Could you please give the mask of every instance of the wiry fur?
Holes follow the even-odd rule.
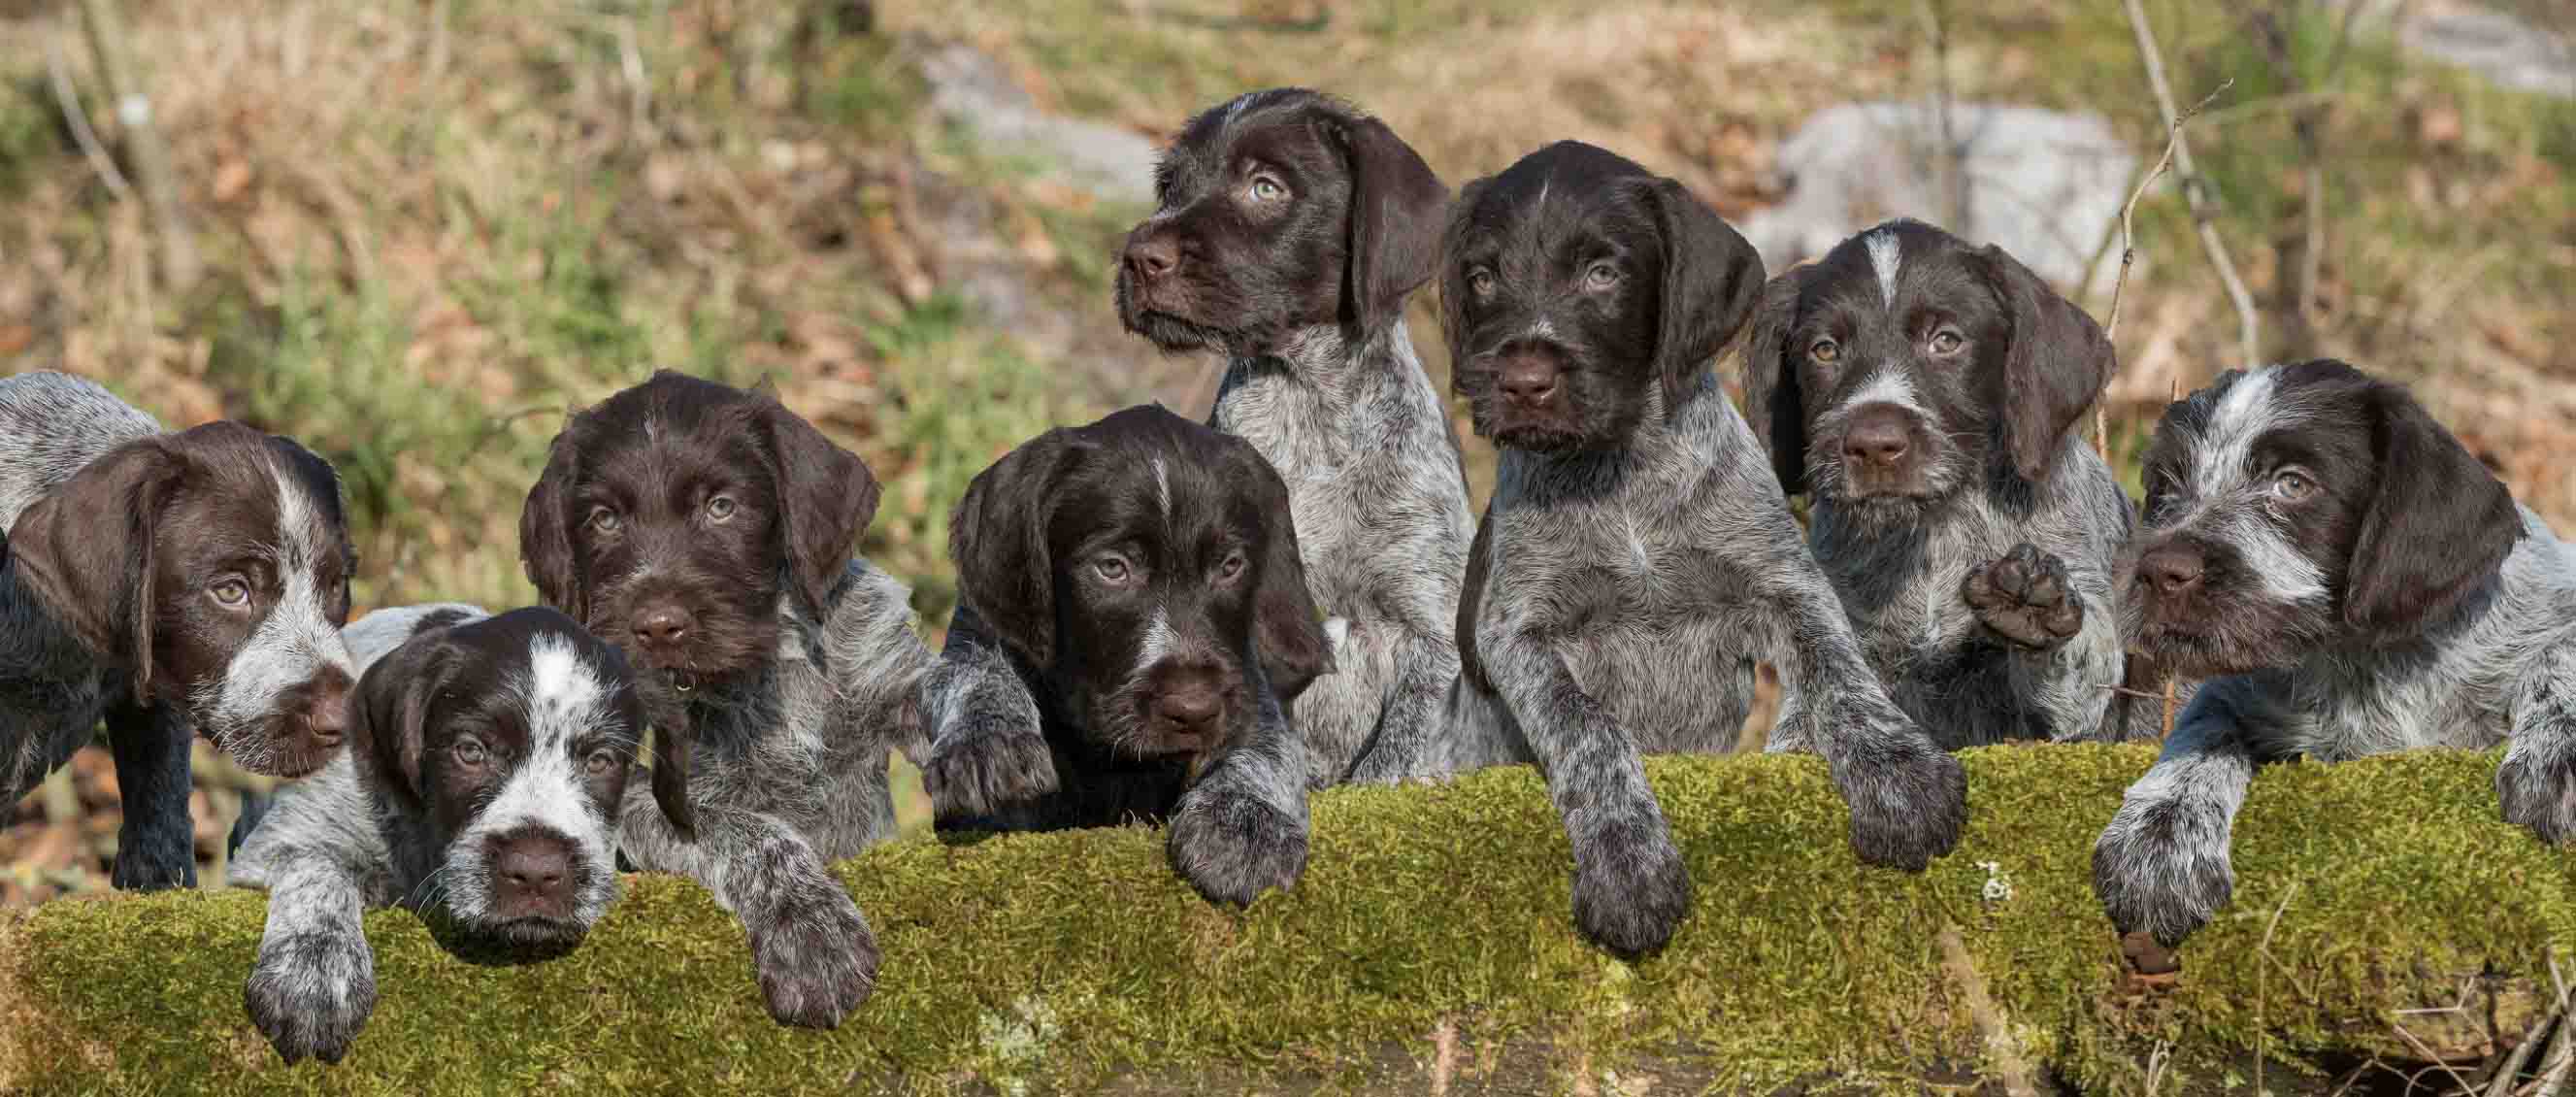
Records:
[[[2132,505],[2077,426],[2112,372],[2112,346],[2088,317],[1997,248],[1976,249],[1927,224],[1898,220],[1851,237],[1817,262],[1771,279],[1744,352],[1747,414],[1789,492],[1810,495],[1809,542],[1892,699],[1947,749],[2012,740],[2118,739],[2155,730],[2107,687],[2124,681],[2124,642],[2111,593],[2111,570],[2132,525]],[[1862,423],[1897,444],[1900,456],[1876,465],[1863,457]]]
[[[1118,285],[1119,310],[1129,326],[1169,350],[1215,348],[1229,357],[1209,424],[1249,441],[1287,483],[1312,597],[1333,624],[1335,673],[1319,680],[1292,705],[1316,787],[1343,781],[1392,782],[1426,774],[1443,695],[1458,666],[1451,629],[1471,526],[1459,450],[1444,407],[1418,360],[1402,317],[1403,301],[1432,274],[1446,188],[1383,123],[1314,91],[1274,89],[1246,94],[1192,118],[1167,154],[1158,177],[1159,210],[1135,229]],[[1241,176],[1250,169],[1276,172],[1292,196],[1275,212],[1244,199]],[[1178,265],[1150,279],[1140,274],[1138,255],[1160,246]]]
[[[2299,755],[2330,762],[2425,746],[2479,749],[2510,742],[2496,782],[2504,817],[2554,844],[2576,842],[2576,552],[2527,510],[2402,389],[2330,360],[2230,373],[2166,411],[2147,463],[2148,515],[2121,578],[2146,651],[2209,678],[2184,710],[2155,767],[2133,786],[2094,850],[2094,885],[2117,928],[2171,947],[2211,919],[2233,891],[2228,834],[2257,765]],[[2197,569],[2150,582],[2178,551]]]
[[[1660,949],[1689,909],[1691,885],[1639,762],[1641,753],[1730,750],[1750,704],[1756,660],[1779,666],[1785,694],[1770,748],[1821,752],[1852,809],[1852,843],[1866,861],[1918,870],[1955,845],[1966,814],[1963,771],[1881,692],[1833,592],[1801,541],[1759,442],[1718,390],[1706,363],[1739,330],[1761,281],[1759,260],[1735,232],[1674,185],[1600,149],[1562,142],[1465,191],[1450,227],[1443,287],[1459,384],[1475,403],[1479,428],[1505,440],[1495,491],[1471,555],[1458,626],[1464,671],[1451,695],[1450,768],[1534,760],[1573,840],[1575,919],[1589,938],[1622,955]],[[1511,401],[1496,395],[1494,377],[1533,357],[1563,378],[1546,399]],[[1602,255],[1623,256],[1607,276],[1596,271]]]
[[[124,818],[112,882],[127,889],[194,884],[188,745],[192,728],[252,771],[294,776],[313,770],[339,748],[353,671],[337,631],[347,612],[346,580],[353,565],[335,477],[327,463],[290,441],[224,421],[173,434],[93,383],[58,373],[34,372],[0,380],[0,527],[10,533],[0,555],[0,804],[12,803],[82,746],[104,718],[116,761]],[[237,606],[217,605],[212,590],[235,580],[243,593]]]

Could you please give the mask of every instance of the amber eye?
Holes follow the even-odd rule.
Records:
[[[587,523],[595,530],[604,534],[617,532],[622,525],[622,517],[612,508],[605,506],[593,507],[587,518]]]
[[[736,511],[737,505],[734,499],[728,495],[716,495],[706,503],[706,512],[710,521],[721,523],[729,519]]]
[[[1956,332],[1945,329],[1934,334],[1930,342],[1931,348],[1935,354],[1946,355],[1955,354],[1964,344],[1964,338]]]
[[[1831,338],[1820,338],[1809,347],[1809,356],[1815,361],[1821,363],[1832,363],[1838,361],[1840,350],[1839,344]]]
[[[605,777],[613,771],[617,763],[617,758],[614,752],[606,748],[602,748],[591,753],[586,760],[586,766],[589,776],[596,778]]]
[[[1605,261],[1592,263],[1585,271],[1585,285],[1588,290],[1603,290],[1616,285],[1622,277],[1622,273],[1615,264]]]
[[[2276,497],[2287,502],[2297,502],[2306,499],[2316,491],[2317,486],[2314,480],[2299,470],[2289,469],[2279,473],[2274,480],[2272,490]]]
[[[1471,291],[1478,297],[1490,297],[1496,289],[1497,279],[1493,272],[1487,269],[1479,267],[1469,272],[1468,281]]]
[[[489,759],[488,749],[478,739],[466,738],[455,743],[451,749],[454,759],[460,766],[468,768],[481,768]]]
[[[1125,558],[1114,555],[1104,555],[1093,561],[1093,567],[1103,581],[1113,584],[1125,583],[1132,573],[1130,564]]]
[[[247,582],[237,576],[226,576],[219,579],[208,588],[208,594],[222,607],[238,609],[247,604],[250,597],[250,588]]]

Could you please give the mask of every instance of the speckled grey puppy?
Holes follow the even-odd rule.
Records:
[[[1918,870],[1955,845],[1966,814],[1964,773],[1882,691],[1832,590],[1802,542],[1761,445],[1718,388],[1707,364],[1745,323],[1763,281],[1758,257],[1736,232],[1678,185],[1598,148],[1564,141],[1464,190],[1446,237],[1442,290],[1459,387],[1470,397],[1478,430],[1503,446],[1495,491],[1471,555],[1458,624],[1463,672],[1451,695],[1453,767],[1536,761],[1573,842],[1575,919],[1588,938],[1621,955],[1655,951],[1668,940],[1691,905],[1691,884],[1642,768],[1641,753],[1731,750],[1750,703],[1756,659],[1779,666],[1785,691],[1771,749],[1821,752],[1852,810],[1851,841],[1864,860]]]
[[[2228,834],[2257,765],[2302,755],[2327,762],[2424,746],[2482,749],[2510,742],[2495,782],[2504,818],[2555,844],[2576,843],[2576,550],[2558,538],[2401,387],[2338,362],[2323,360],[2226,374],[2165,412],[2145,466],[2148,506],[2121,581],[2143,650],[2207,681],[2184,710],[2156,765],[2133,786],[2094,850],[2094,886],[2141,968],[2171,960],[2135,938],[2150,935],[2168,949],[2211,919],[2233,891]]]
[[[1974,248],[1931,225],[1896,220],[1849,238],[1813,264],[1779,274],[1767,285],[1745,348],[1746,417],[1771,453],[1783,487],[1810,495],[1809,542],[1892,698],[1947,749],[2011,740],[2124,739],[2132,706],[2108,687],[2123,682],[2124,643],[2111,594],[2111,572],[2132,523],[2132,504],[2077,427],[2112,374],[2113,347],[2092,319],[1999,247]]]
[[[1415,354],[1402,314],[1405,299],[1432,276],[1447,188],[1383,122],[1316,92],[1289,88],[1248,93],[1191,118],[1165,155],[1157,175],[1158,211],[1131,233],[1116,288],[1122,320],[1166,350],[1217,349],[1229,357],[1209,425],[1247,439],[1286,481],[1312,596],[1328,618],[1336,671],[1314,682],[1291,706],[1318,787],[1344,780],[1382,783],[1427,775],[1444,693],[1458,666],[1451,634],[1471,521],[1457,443],[1444,407]]]

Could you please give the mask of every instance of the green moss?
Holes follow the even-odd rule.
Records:
[[[560,962],[512,968],[471,967],[440,954],[408,913],[370,915],[381,996],[372,1024],[342,1066],[278,1068],[239,1004],[265,908],[253,893],[184,894],[51,905],[0,936],[0,987],[55,1023],[0,1026],[0,1064],[38,1064],[14,1084],[35,1092],[456,1093],[537,1089],[630,1092],[1180,1092],[1222,1077],[1227,1087],[1418,1090],[1436,1025],[1455,1022],[1465,1064],[1564,1080],[1576,1071],[1737,1091],[1829,1077],[1840,1088],[1913,1090],[1927,1074],[1991,1065],[1935,935],[1957,925],[2025,1060],[2090,1089],[2130,1089],[2150,1047],[2171,1046],[2178,1078],[2207,1087],[2262,1034],[2279,1079],[2335,1055],[2400,1054],[2393,1010],[2455,1002],[2463,973],[2545,979],[2547,950],[2576,947],[2576,859],[2500,822],[2490,786],[2495,756],[2439,753],[2265,771],[2237,828],[2238,901],[2190,945],[2179,984],[2144,997],[2118,990],[2112,938],[2088,889],[2090,843],[2152,754],[2141,747],[1971,751],[1973,824],[1961,850],[1918,877],[1859,867],[1846,847],[1844,813],[1814,758],[1658,759],[1649,768],[1700,886],[1696,911],[1664,957],[1627,966],[1583,945],[1570,927],[1567,842],[1530,770],[1500,770],[1437,789],[1341,791],[1316,798],[1313,857],[1303,885],[1238,914],[1202,904],[1165,867],[1157,831],[1134,829],[889,845],[841,868],[885,947],[882,987],[837,1033],[783,1030],[763,1013],[739,927],[691,883],[640,878],[587,945]],[[2009,884],[2008,898],[1984,899],[1990,877]]]

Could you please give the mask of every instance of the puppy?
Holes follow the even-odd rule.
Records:
[[[2111,689],[2123,679],[2124,647],[2110,595],[2112,569],[2132,523],[2131,505],[2103,460],[2074,428],[2113,373],[2113,347],[2093,320],[1999,247],[1973,248],[1938,228],[1900,219],[1845,240],[1817,262],[1772,278],[1756,311],[1745,351],[1746,418],[1769,451],[1783,489],[1810,494],[1809,543],[1892,698],[1946,749],[2018,739],[2063,740],[2125,737],[2126,704],[2114,711]]]
[[[939,665],[924,678],[922,707],[935,737],[930,772],[942,830],[1038,830],[1115,824],[1132,818],[1169,820],[1168,852],[1176,869],[1210,900],[1244,904],[1266,889],[1291,887],[1302,871],[1307,848],[1306,761],[1284,709],[1329,665],[1281,479],[1251,446],[1154,407],[1136,407],[1080,428],[1053,430],[1013,451],[972,481],[951,526],[961,597]]]
[[[1451,696],[1453,767],[1535,760],[1566,823],[1575,858],[1574,914],[1586,937],[1623,956],[1659,950],[1688,911],[1692,887],[1641,767],[1640,752],[1727,751],[1748,712],[1757,658],[1780,666],[1785,696],[1771,748],[1821,751],[1852,810],[1852,842],[1864,860],[1918,870],[1954,845],[1965,816],[1964,772],[1883,694],[1830,587],[1801,542],[1759,443],[1716,386],[1707,364],[1744,324],[1763,283],[1759,256],[1734,230],[1677,184],[1594,146],[1561,141],[1465,188],[1447,229],[1441,291],[1458,390],[1470,400],[1475,429],[1502,449],[1495,491],[1471,554],[1457,627],[1464,672]]]
[[[1469,511],[1458,445],[1444,405],[1416,357],[1402,315],[1405,298],[1432,276],[1448,190],[1415,153],[1383,123],[1329,97],[1299,89],[1274,89],[1241,96],[1191,119],[1159,165],[1156,186],[1160,208],[1128,238],[1117,280],[1117,305],[1124,325],[1168,351],[1217,350],[1229,358],[1210,425],[1248,440],[1287,483],[1312,597],[1332,619],[1337,673],[1318,681],[1293,706],[1317,787],[1345,780],[1385,783],[1423,775],[1458,657],[1450,634],[1469,535]]]
[[[768,1007],[782,1023],[833,1028],[871,990],[878,952],[864,918],[824,865],[894,835],[888,753],[899,748],[919,762],[925,745],[911,700],[929,656],[912,630],[907,589],[850,552],[875,510],[879,491],[866,465],[769,396],[665,371],[569,418],[525,504],[521,524],[523,562],[541,596],[629,655],[657,735],[651,797],[630,788],[621,824],[621,856],[640,869],[681,873],[701,882],[745,922]]]
[[[270,890],[269,917],[244,1000],[250,1017],[286,1061],[340,1061],[371,1015],[377,989],[360,917],[365,909],[398,905],[419,913],[453,950],[543,957],[576,947],[618,894],[612,856],[619,803],[645,722],[624,658],[557,611],[532,607],[490,617],[469,606],[445,605],[376,612],[349,627],[346,639],[367,667],[356,688],[350,750],[310,779],[285,786],[228,869],[231,883]]]
[[[11,804],[87,742],[104,717],[116,765],[124,815],[111,880],[119,888],[194,886],[195,866],[188,802],[190,727],[251,771],[288,777],[310,773],[337,752],[345,731],[353,665],[338,633],[347,616],[353,557],[335,475],[329,464],[294,442],[227,421],[172,433],[94,384],[58,373],[34,372],[0,380],[0,527],[8,531],[0,572],[0,804]]]
[[[2132,935],[2132,958],[2161,956],[2134,938],[2144,933],[2168,949],[2210,920],[2232,891],[2228,833],[2257,764],[2303,755],[2329,761],[2433,745],[2479,749],[2510,742],[2496,781],[2504,818],[2557,845],[2576,841],[2576,554],[2400,387],[2338,361],[2321,360],[2229,373],[2164,412],[2145,463],[2146,516],[2120,580],[2141,649],[2184,674],[2205,678],[2152,769],[2133,786],[2094,850],[2094,885],[2117,928]]]

